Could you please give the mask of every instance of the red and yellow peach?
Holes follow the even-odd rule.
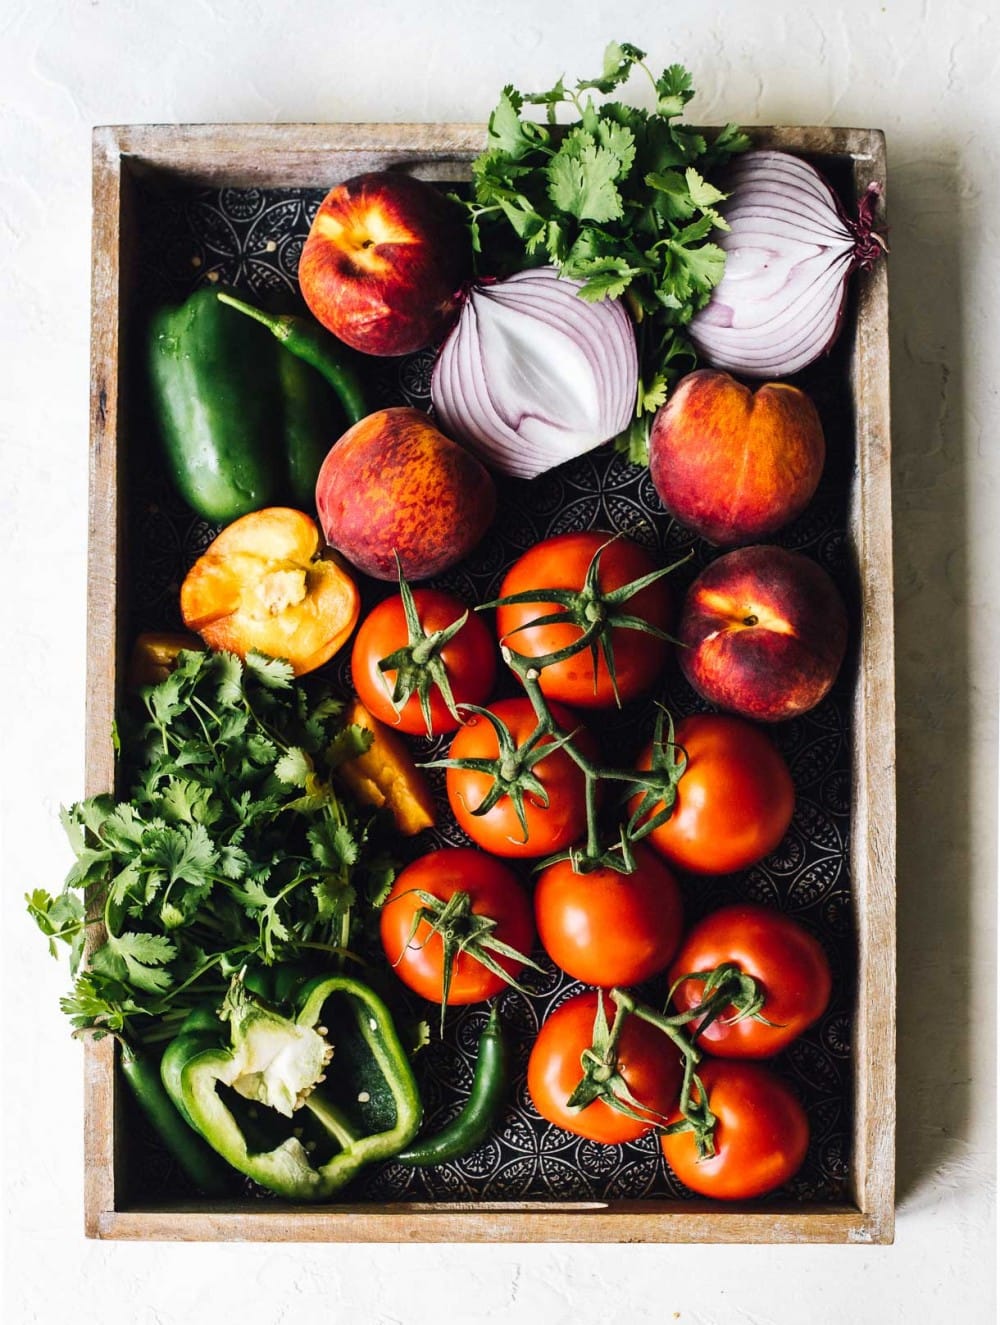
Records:
[[[369,355],[398,356],[426,347],[441,337],[458,311],[461,286],[471,272],[471,248],[455,204],[431,185],[399,172],[375,172],[347,180],[330,191],[315,216],[300,259],[298,274],[303,297],[317,320],[347,344]]]
[[[420,580],[443,572],[467,555],[488,530],[495,512],[495,489],[490,475],[475,457],[442,434],[424,412],[408,407],[395,407],[373,412],[349,429],[328,453],[317,479],[316,506],[327,541],[359,569],[378,579],[392,580],[397,577],[396,553],[407,578]]]
[[[776,721],[797,716],[818,704],[831,688],[845,656],[848,629],[847,614],[841,595],[825,570],[806,556],[776,546],[760,545],[728,552],[710,564],[690,586],[682,611],[678,633],[683,647],[677,651],[683,672],[696,691],[711,703],[757,721]]]
[[[681,523],[714,544],[727,546],[756,541],[777,531],[801,513],[814,494],[823,469],[826,447],[819,417],[812,400],[801,390],[783,383],[767,383],[753,392],[724,372],[704,368],[684,377],[655,417],[650,438],[650,475],[663,504]]]

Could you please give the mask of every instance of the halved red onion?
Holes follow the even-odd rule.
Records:
[[[841,329],[849,275],[856,269],[869,269],[886,248],[873,224],[881,188],[872,183],[859,203],[857,219],[848,218],[828,183],[811,164],[787,153],[760,150],[739,157],[727,175],[728,198],[719,208],[730,228],[717,240],[727,255],[724,273],[707,306],[693,317],[688,333],[701,358],[712,366],[760,378],[784,376],[800,370],[829,350]]]
[[[609,440],[627,428],[634,414],[638,384],[638,358],[632,321],[618,300],[586,301],[577,294],[582,283],[561,277],[553,267],[523,271],[503,280],[475,284],[468,292],[458,321],[441,349],[432,374],[431,393],[435,411],[444,431],[468,446],[497,471],[530,479]]]

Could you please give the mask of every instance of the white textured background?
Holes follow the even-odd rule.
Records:
[[[0,507],[3,880],[0,1100],[4,1119],[5,1320],[10,1324],[193,1325],[220,1318],[251,1325],[327,1321],[366,1325],[502,1322],[679,1321],[683,1325],[841,1325],[845,1322],[987,1325],[995,1319],[995,1083],[997,554],[1000,348],[1000,148],[1000,13],[992,0],[784,3],[572,0],[566,21],[555,3],[297,0],[4,0],[0,8],[0,259],[3,275]],[[595,73],[609,37],[641,44],[656,69],[676,60],[691,68],[699,94],[688,116],[698,122],[821,123],[883,127],[889,143],[899,736],[900,1071],[897,1244],[890,1248],[102,1245],[82,1238],[81,1057],[56,1006],[66,980],[21,909],[25,889],[58,886],[69,863],[56,810],[82,793],[91,125],[103,123],[181,121],[482,120],[506,80],[528,89]]]

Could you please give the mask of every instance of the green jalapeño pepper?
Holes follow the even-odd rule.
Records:
[[[328,357],[339,353],[345,358],[338,374],[318,369],[253,319],[221,303],[217,285],[200,288],[180,305],[161,308],[152,319],[148,344],[148,368],[152,402],[173,482],[190,507],[211,523],[224,524],[267,505],[290,504],[308,512],[313,506],[316,476],[328,451],[344,430],[364,412],[360,384],[343,350],[323,346]]]
[[[200,1035],[187,1033],[191,1056],[172,1062],[167,1085],[184,1116],[231,1166],[273,1192],[292,1200],[321,1201],[329,1198],[366,1164],[391,1157],[410,1142],[419,1128],[422,1112],[416,1082],[387,1007],[369,987],[356,979],[340,975],[315,978],[302,989],[295,1018],[287,1018],[249,992],[238,975],[232,982],[220,1015],[229,1022],[230,1044],[224,1047],[206,1047]]]

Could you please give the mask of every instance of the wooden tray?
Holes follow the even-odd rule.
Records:
[[[142,1187],[126,1180],[126,1103],[118,1098],[111,1039],[86,1045],[86,1232],[93,1237],[191,1240],[500,1241],[890,1242],[893,1234],[894,1092],[894,843],[895,826],[887,271],[884,263],[855,283],[853,337],[847,349],[855,435],[846,517],[847,552],[853,567],[859,629],[855,685],[848,699],[851,726],[849,874],[854,913],[851,1088],[852,1110],[848,1202],[765,1203],[731,1206],[699,1200],[476,1200],[367,1202],[318,1207],[280,1203],[138,1202],[128,1194]],[[199,186],[218,188],[327,188],[340,179],[371,169],[400,168],[438,182],[463,180],[485,137],[481,125],[290,125],[286,126],[130,126],[94,131],[94,199],[88,673],[86,795],[110,790],[115,773],[110,736],[126,639],[126,581],[130,558],[124,472],[130,435],[129,392],[130,319],[141,279],[139,194]],[[802,152],[842,173],[857,195],[874,179],[885,183],[884,141],[877,131],[818,128],[750,129],[756,145]]]

